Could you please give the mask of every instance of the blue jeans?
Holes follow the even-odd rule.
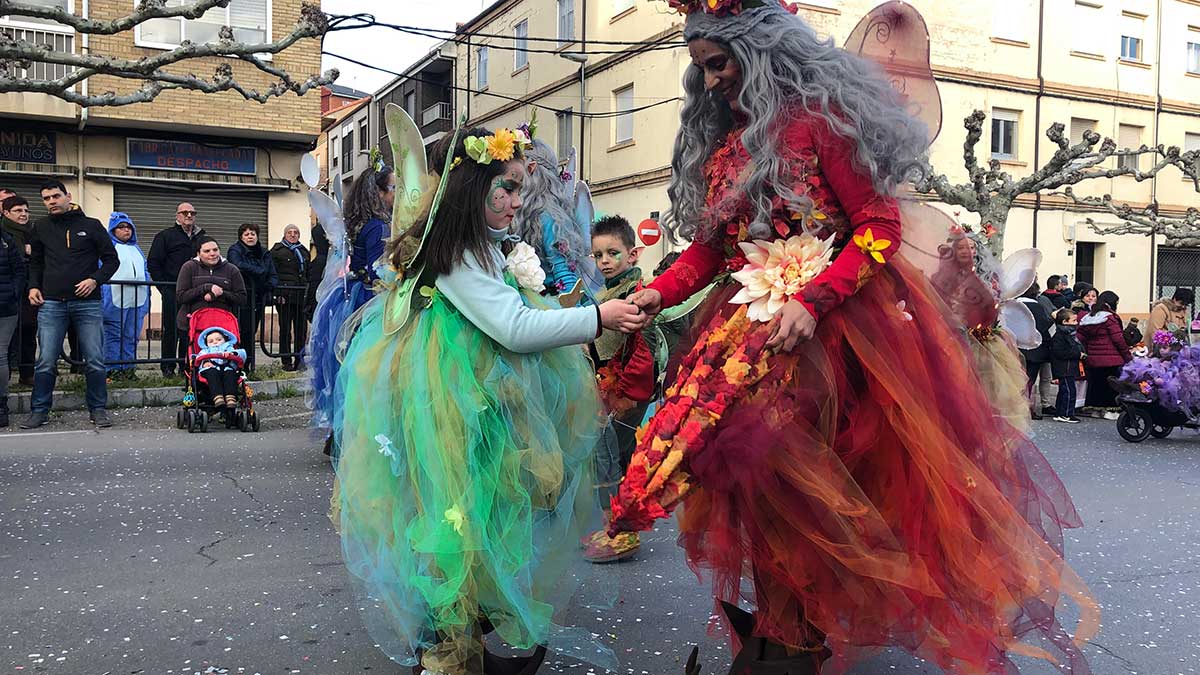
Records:
[[[105,409],[107,399],[107,390],[103,348],[103,317],[101,301],[97,300],[46,300],[39,310],[38,319],[38,332],[39,352],[35,373],[31,405],[32,412],[48,413],[52,405],[53,392],[57,377],[57,362],[62,353],[63,343],[69,326],[74,326],[77,333],[80,351],[86,366],[86,400],[89,410]]]
[[[1059,380],[1059,385],[1056,408],[1057,416],[1062,417],[1070,418],[1075,416],[1077,390],[1075,377],[1061,377]]]

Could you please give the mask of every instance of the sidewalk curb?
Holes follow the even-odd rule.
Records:
[[[182,401],[183,389],[179,386],[172,387],[109,389],[107,407],[111,409],[128,408],[174,406]],[[281,386],[289,386],[303,393],[307,391],[309,386],[307,378],[297,378],[261,381],[250,381],[249,384],[256,396],[263,394],[277,396]],[[86,409],[85,395],[56,390],[53,395],[54,399],[52,407],[54,411],[77,411]],[[30,413],[31,392],[11,393],[8,400],[10,415]]]

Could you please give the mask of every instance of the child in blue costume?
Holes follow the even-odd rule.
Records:
[[[377,261],[384,255],[385,243],[390,234],[390,222],[396,185],[394,170],[373,156],[372,165],[355,179],[346,198],[345,209],[346,238],[351,243],[349,268],[340,287],[318,300],[307,350],[311,360],[311,386],[309,402],[314,412],[314,425],[324,428],[330,426],[333,403],[331,399],[339,370],[339,345],[347,336],[342,335],[342,329],[348,318],[372,297],[378,276],[374,268]],[[344,265],[346,260],[331,256],[328,264]]]
[[[144,321],[150,310],[150,287],[114,283],[119,281],[136,282],[150,282],[146,259],[138,246],[134,224],[127,214],[115,211],[110,217],[108,229],[120,261],[120,266],[112,278],[113,284],[107,284],[101,287],[104,328],[105,362],[110,364],[135,360],[138,338],[141,333]],[[128,362],[124,365],[109,365],[108,370],[110,378],[133,378],[136,366]]]
[[[338,376],[334,433],[340,448],[332,516],[340,531],[347,568],[370,600],[362,605],[371,636],[393,661],[440,673],[493,673],[513,668],[485,651],[481,634],[491,630],[516,649],[538,649],[524,666],[536,666],[548,647],[614,670],[614,653],[597,643],[589,631],[556,623],[573,590],[566,570],[578,556],[576,544],[600,514],[591,489],[592,450],[603,421],[594,376],[581,348],[606,328],[620,328],[636,321],[636,310],[623,301],[551,311],[540,293],[544,279],[535,253],[524,243],[511,244],[510,228],[526,174],[515,132],[472,129],[440,140],[435,157],[445,157],[440,197],[395,244],[391,259],[392,287],[365,307]]]
[[[200,376],[204,379],[214,406],[220,409],[233,409],[237,407],[239,371],[247,359],[247,351],[236,347],[237,339],[231,332],[219,327],[212,327],[201,332],[197,340],[198,351],[197,356],[206,358],[198,358]]]

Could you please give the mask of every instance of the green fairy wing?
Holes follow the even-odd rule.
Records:
[[[423,265],[410,267],[422,249],[445,193],[448,180],[453,164],[454,150],[465,123],[464,117],[455,129],[448,153],[444,160],[440,180],[435,191],[418,192],[416,203],[421,205],[424,194],[432,194],[432,200],[427,218],[419,231],[409,232],[409,237],[415,240],[415,245],[411,246],[411,254],[406,250],[393,289],[388,292],[385,299],[383,331],[385,335],[392,334],[403,328],[411,318],[414,306],[424,301],[424,297],[417,293],[425,276]],[[410,117],[395,105],[390,103],[384,116],[390,139],[400,138],[401,127],[396,126],[397,135],[393,136],[394,114],[388,115],[393,107],[415,129]],[[402,166],[394,139],[392,143],[398,167]],[[413,224],[420,214],[420,210],[409,216],[409,225]],[[425,155],[418,133],[417,141],[423,163]],[[394,229],[401,211],[397,208],[393,222]],[[432,280],[425,279],[423,285],[432,285]],[[396,204],[400,204],[400,195],[397,193]]]
[[[391,236],[395,237],[411,228],[423,210],[424,196],[428,191],[429,171],[422,135],[415,122],[400,106],[390,103],[384,108],[384,120],[394,163],[397,183],[393,209]]]

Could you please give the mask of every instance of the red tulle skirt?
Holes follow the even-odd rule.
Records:
[[[1091,672],[1078,647],[1098,628],[1098,609],[1084,584],[1062,559],[1062,529],[1082,524],[1061,482],[1032,442],[992,409],[963,334],[954,327],[925,277],[898,256],[854,296],[821,319],[813,339],[784,354],[764,350],[771,324],[748,322],[744,306],[728,304],[737,284],[718,287],[694,325],[695,343],[681,361],[663,405],[639,434],[638,450],[614,504],[614,528],[647,529],[681,502],[681,543],[694,570],[711,572],[716,600],[752,602],[756,612],[755,634],[795,647],[809,646],[822,635],[833,656],[821,672],[838,674],[884,647],[899,646],[953,674],[1016,673],[1010,653],[1042,657],[1077,675]],[[1056,620],[1055,607],[1063,594],[1080,606],[1083,617],[1073,640]]]

